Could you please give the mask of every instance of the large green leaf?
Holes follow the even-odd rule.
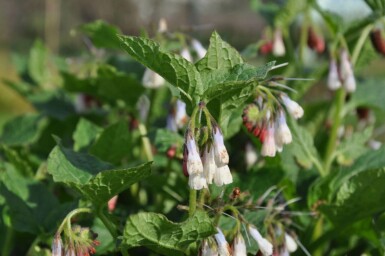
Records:
[[[3,162],[0,166],[0,195],[2,195],[6,202],[8,208],[12,226],[15,230],[37,234],[53,232],[57,225],[73,206],[69,204],[60,204],[51,191],[49,191],[45,185],[39,182],[28,179],[20,175],[13,166]]]
[[[113,169],[111,165],[92,156],[82,153],[78,153],[71,150],[60,145],[58,145],[53,149],[48,158],[47,168],[49,173],[52,175],[55,182],[60,182],[80,192],[82,195],[96,203],[101,204],[107,202],[110,198],[126,189],[133,184],[149,176],[151,172],[151,162],[136,167],[128,168]]]
[[[33,79],[36,84],[40,85],[44,83],[46,79],[47,73],[46,71],[47,67],[47,56],[48,58],[47,50],[44,46],[42,42],[38,40],[34,44],[32,48],[30,49],[30,53],[28,61],[28,72],[29,76]]]
[[[366,107],[372,107],[377,108],[385,112],[385,106],[384,102],[385,94],[385,79],[370,79],[358,84],[357,88],[351,99],[346,107],[348,111],[355,108],[359,106]]]
[[[2,133],[0,138],[0,142],[10,146],[14,146],[25,145],[30,144],[36,142],[47,123],[47,120],[39,114],[27,114],[17,117],[6,123],[3,129],[3,133]]]
[[[132,150],[131,145],[131,137],[129,131],[128,125],[125,121],[121,121],[108,127],[102,132],[95,142],[91,147],[89,151],[91,154],[105,161],[113,163],[119,163],[125,157],[129,155],[129,151]]]
[[[106,22],[101,20],[98,20],[91,23],[85,24],[80,27],[80,30],[90,37],[91,40],[96,47],[106,48],[119,49],[120,49],[121,44],[117,36],[117,34],[121,34],[120,29],[107,23]]]
[[[135,59],[165,78],[169,82],[176,87],[182,92],[181,96],[185,96],[191,100],[191,95],[202,95],[204,87],[199,73],[194,65],[179,55],[166,52],[162,50],[159,44],[152,40],[146,38],[126,36],[119,36],[120,40],[122,41],[124,50]]]
[[[184,222],[180,223],[175,223],[170,221],[163,215],[152,213],[140,213],[129,217],[124,228],[123,241],[123,246],[129,248],[141,246],[145,246],[158,253],[166,255],[184,255],[189,245],[200,240],[216,233],[216,231],[210,219],[205,212],[198,211]]]
[[[155,145],[157,149],[161,152],[165,152],[172,146],[176,146],[177,148],[181,148],[184,142],[184,138],[179,134],[166,129],[158,129],[156,130],[155,139]]]

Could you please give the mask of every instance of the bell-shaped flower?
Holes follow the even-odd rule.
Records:
[[[290,115],[291,115],[296,119],[300,118],[303,116],[304,112],[303,108],[296,102],[290,99],[286,94],[282,94],[281,97],[282,101]]]
[[[206,146],[203,153],[203,168],[205,177],[208,184],[212,184],[215,173],[217,168],[215,162],[214,153],[214,149],[211,145],[211,147]]]
[[[287,233],[285,233],[285,241],[286,247],[288,251],[289,252],[291,253],[297,250],[298,246],[296,242],[292,236],[291,236]]]
[[[266,135],[263,142],[261,151],[261,155],[264,156],[274,157],[276,155],[277,147],[276,149],[275,134],[275,129],[273,124],[269,124],[267,130]]]
[[[144,87],[153,89],[161,87],[165,82],[164,78],[160,76],[160,75],[148,68],[146,68],[142,79],[142,83]]]
[[[183,128],[186,123],[188,118],[187,115],[186,109],[186,105],[183,101],[179,100],[176,101],[175,110],[175,121],[178,128]]]
[[[354,92],[356,89],[356,81],[353,73],[349,75],[344,79],[343,84],[343,85],[346,91],[350,93]]]
[[[186,47],[185,47],[181,50],[180,55],[188,61],[191,62],[193,62],[193,59],[188,48]]]
[[[275,138],[275,142],[277,147],[282,148],[284,144],[288,144],[292,142],[292,135],[290,130],[286,122],[285,114],[282,110],[278,112],[278,115],[276,121]]]
[[[247,256],[247,251],[245,241],[241,233],[237,233],[233,241],[232,247],[233,251],[233,256]]]
[[[206,179],[203,173],[193,173],[189,175],[189,181],[188,183],[190,188],[196,190],[200,190],[204,188],[207,188],[207,184]]]
[[[227,242],[225,237],[221,230],[217,227],[217,234],[215,234],[215,238],[217,242],[218,248],[218,250],[219,256],[230,256],[231,254],[230,246],[229,246],[228,242]]]
[[[55,236],[52,243],[52,256],[62,256],[63,254],[63,245],[62,240],[60,234],[55,234]]]
[[[188,135],[185,144],[186,144],[187,152],[187,170],[189,175],[203,173],[203,167],[202,163],[197,147],[195,140],[191,135]]]
[[[267,239],[263,238],[259,232],[256,228],[252,226],[248,226],[248,230],[250,234],[257,243],[260,250],[264,256],[269,256],[273,254],[273,246]]]
[[[218,256],[218,250],[216,242],[211,240],[209,237],[208,239],[204,239],[202,242],[200,250],[198,255],[201,256]]]
[[[224,139],[219,127],[213,127],[213,133],[214,143],[213,141],[215,159],[216,165],[219,167],[221,167],[228,164],[229,162],[229,157],[228,153],[224,144]]]
[[[276,29],[274,33],[273,48],[273,54],[276,56],[284,56],[286,51],[285,52],[285,47],[284,42],[282,37],[282,33],[281,30],[277,29]]]
[[[328,76],[327,85],[330,90],[336,90],[340,88],[341,87],[341,83],[338,72],[337,64],[335,60],[333,59],[331,59],[329,63],[329,71]]]
[[[226,166],[218,167],[217,166],[214,176],[214,182],[217,186],[221,186],[229,184],[233,182],[233,179],[229,168],[228,165],[224,165]]]

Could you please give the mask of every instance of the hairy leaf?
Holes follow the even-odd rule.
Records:
[[[117,34],[121,33],[120,29],[107,23],[106,22],[101,20],[98,20],[91,23],[85,24],[80,27],[80,30],[86,34],[88,36],[89,36],[93,44],[97,47],[103,48],[120,49],[121,44],[117,36]]]
[[[73,135],[74,145],[74,150],[77,151],[81,150],[90,146],[92,142],[96,139],[97,135],[102,132],[102,128],[84,118],[81,118],[78,123],[76,127],[76,129]]]

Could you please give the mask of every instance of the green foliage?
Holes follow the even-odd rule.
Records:
[[[105,162],[103,162],[92,156],[82,153],[77,153],[68,148],[64,148],[60,144],[53,149],[48,158],[47,168],[49,173],[52,175],[55,182],[60,182],[76,190],[88,199],[99,205],[105,203],[113,196],[122,192],[128,188],[133,184],[149,176],[151,163],[147,163],[136,167],[128,168],[113,169],[111,165]]]
[[[105,22],[101,20],[98,20],[91,23],[83,24],[85,25],[80,26],[80,30],[88,36],[89,36],[92,41],[93,44],[97,47],[103,48],[120,49],[120,42],[117,36],[120,32],[120,29]]]
[[[170,221],[163,215],[152,213],[140,213],[129,217],[126,223],[123,236],[123,246],[130,248],[144,245],[157,252],[166,255],[184,255],[190,244],[207,237],[216,233],[216,231],[210,219],[205,212],[199,211],[182,223],[174,223]]]

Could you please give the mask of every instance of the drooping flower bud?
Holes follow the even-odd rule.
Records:
[[[195,39],[192,39],[191,44],[193,48],[197,54],[197,57],[198,55],[199,59],[201,59],[206,55],[207,51],[199,41]]]
[[[250,234],[257,243],[260,250],[264,256],[269,256],[273,254],[273,246],[269,241],[262,237],[258,230],[254,227],[252,226],[248,226],[248,230]]]
[[[320,53],[324,52],[325,48],[325,42],[322,36],[316,33],[316,32],[313,27],[309,27],[308,32],[308,39],[307,41],[309,48],[314,50],[318,53]]]
[[[158,33],[163,33],[167,31],[167,22],[165,18],[161,18],[159,21],[158,28]]]
[[[177,132],[178,128],[177,125],[174,115],[175,114],[170,112],[167,117],[166,126],[167,129],[174,132]]]
[[[346,79],[344,80],[343,85],[346,91],[350,93],[354,92],[356,89],[356,81],[353,73],[349,75],[348,75]]]
[[[298,246],[296,242],[292,236],[291,236],[287,233],[285,233],[285,241],[286,247],[288,251],[289,252],[291,253],[297,250]]]
[[[188,48],[187,49],[186,47],[182,49],[180,53],[180,55],[188,61],[191,62],[193,62],[193,59]]]
[[[154,89],[161,87],[165,82],[164,78],[160,76],[160,75],[148,68],[146,68],[142,79],[142,83],[144,87]]]
[[[276,155],[276,150],[275,133],[275,129],[273,124],[269,124],[267,130],[266,136],[263,143],[261,153],[262,156],[266,156],[273,157]]]
[[[233,181],[233,179],[229,168],[228,165],[224,165],[226,166],[218,167],[217,166],[216,170],[214,174],[214,181],[215,185],[220,186],[226,185],[232,183]]]
[[[341,78],[343,82],[343,85],[347,92],[354,92],[356,88],[356,83],[355,79],[352,65],[349,59],[348,53],[345,49],[341,51],[340,60],[340,66]]]
[[[52,243],[52,256],[62,256],[63,254],[63,245],[62,240],[60,234],[56,233]]]
[[[274,33],[273,50],[273,54],[276,56],[284,56],[286,51],[285,52],[285,47],[282,36],[282,33],[280,29],[276,29]]]
[[[203,164],[204,174],[206,178],[206,180],[208,184],[212,184],[214,176],[215,173],[217,168],[215,162],[214,152],[214,148],[212,146],[208,148],[208,146],[205,147],[203,154]]]
[[[341,82],[339,78],[338,70],[336,61],[333,59],[331,59],[329,63],[329,71],[328,76],[327,85],[330,90],[336,90],[340,88],[341,86]]]
[[[218,248],[218,252],[220,256],[230,256],[231,254],[230,247],[226,240],[225,236],[224,235],[221,230],[217,227],[218,234],[215,234],[215,238],[217,242]]]
[[[109,212],[113,212],[116,206],[117,201],[118,197],[118,195],[116,195],[112,197],[108,202],[108,210]]]
[[[232,247],[233,251],[233,256],[247,256],[247,251],[245,241],[241,233],[237,233],[233,241]]]
[[[213,127],[213,133],[214,143],[213,141],[215,159],[216,165],[219,167],[221,167],[228,164],[229,162],[229,156],[227,152],[226,148],[224,144],[224,139],[219,127]]]
[[[378,53],[379,53],[385,56],[385,40],[380,29],[376,28],[371,32],[370,36],[372,44]]]
[[[296,102],[290,99],[286,94],[282,94],[281,97],[283,103],[286,107],[287,111],[296,119],[300,118],[303,116],[304,112],[303,108]]]
[[[188,135],[185,144],[186,144],[187,152],[187,171],[189,175],[203,173],[203,167],[202,163],[197,147],[195,140],[191,135]]]
[[[279,111],[276,122],[275,137],[275,141],[277,148],[282,148],[284,144],[288,144],[292,142],[292,137],[291,132],[286,122],[285,114],[282,110],[280,111]]]
[[[266,55],[272,52],[273,48],[273,42],[271,41],[267,41],[260,46],[259,51],[262,55]]]

